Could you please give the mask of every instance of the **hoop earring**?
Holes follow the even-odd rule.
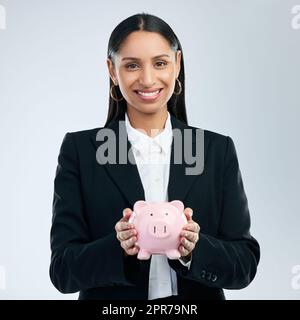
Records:
[[[174,90],[173,94],[176,95],[180,95],[180,94],[182,91],[182,86],[180,81],[177,77],[176,80],[178,81],[179,87],[179,92],[175,92]]]
[[[115,98],[112,93],[112,88],[117,86],[113,84],[110,89],[110,94],[111,98],[115,101],[120,101],[124,99],[123,95],[121,99],[119,99]]]

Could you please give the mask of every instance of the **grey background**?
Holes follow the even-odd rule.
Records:
[[[49,234],[52,213],[53,183],[60,144],[66,132],[98,127],[105,123],[108,107],[108,75],[106,63],[106,51],[109,36],[115,26],[126,17],[143,11],[157,15],[169,23],[179,38],[183,47],[186,71],[186,99],[189,124],[231,136],[235,143],[252,219],[252,234],[260,241],[262,255],[256,278],[246,289],[225,292],[228,299],[300,299],[300,290],[292,287],[292,267],[300,264],[299,205],[299,120],[300,30],[291,28],[291,10],[300,0],[204,1],[133,1],[25,0],[0,0],[0,4],[6,7],[7,29],[0,31],[0,131],[1,142],[0,173],[1,180],[0,243],[0,271],[5,269],[5,288],[0,289],[0,299],[77,299],[78,294],[63,295],[52,286],[48,273],[50,258]]]

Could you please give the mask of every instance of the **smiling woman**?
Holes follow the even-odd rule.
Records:
[[[112,120],[116,120],[124,118],[125,109],[131,121],[135,122],[133,114],[147,113],[151,122],[155,121],[156,127],[162,127],[166,119],[166,111],[168,111],[180,120],[187,124],[187,119],[185,106],[184,85],[184,65],[182,48],[178,39],[170,27],[161,19],[151,15],[143,14],[141,15],[135,15],[126,19],[115,28],[111,35],[108,46],[107,61],[110,77],[110,97],[108,117],[106,124]],[[150,127],[145,130],[150,133]]]
[[[113,30],[108,43],[107,62],[110,84],[110,94],[108,115],[104,127],[67,133],[61,146],[55,180],[51,237],[51,248],[52,252],[50,270],[51,281],[58,290],[64,293],[80,292],[79,299],[181,299],[225,299],[222,289],[240,289],[246,287],[255,276],[260,256],[259,243],[250,235],[250,216],[235,147],[232,139],[228,136],[188,125],[186,112],[183,50],[177,37],[169,25],[158,17],[144,13],[134,15],[124,20]],[[149,260],[139,260],[138,232],[130,219],[134,214],[132,210],[136,201],[147,202],[175,202],[179,199],[183,204],[187,223],[180,230],[176,260],[161,254],[153,254]],[[113,163],[97,162],[96,151],[107,143],[96,139],[109,129],[118,154],[126,143],[131,152],[128,157]],[[180,151],[188,148],[193,155],[201,143],[196,139],[200,131],[204,132],[202,156],[205,160],[203,170],[196,174],[188,174],[186,170],[191,164],[180,154],[182,160],[179,164],[174,141],[179,141]],[[157,162],[153,164],[143,161],[154,156]],[[175,140],[177,131],[184,138]],[[161,220],[152,222],[163,227]],[[136,161],[129,160],[129,156]]]

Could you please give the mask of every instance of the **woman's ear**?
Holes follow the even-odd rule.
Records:
[[[115,73],[115,69],[112,61],[110,58],[107,58],[107,64],[110,77],[114,84],[117,85],[117,80],[116,80],[117,78]]]

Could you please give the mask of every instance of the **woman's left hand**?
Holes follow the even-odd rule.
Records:
[[[180,244],[179,249],[181,256],[181,257],[190,258],[191,258],[191,254],[194,249],[197,242],[198,242],[199,238],[200,227],[199,224],[192,220],[192,218],[193,210],[190,208],[186,208],[184,211],[185,214],[188,222],[187,223],[182,229],[181,234],[180,232],[181,240],[180,238],[181,246]]]

